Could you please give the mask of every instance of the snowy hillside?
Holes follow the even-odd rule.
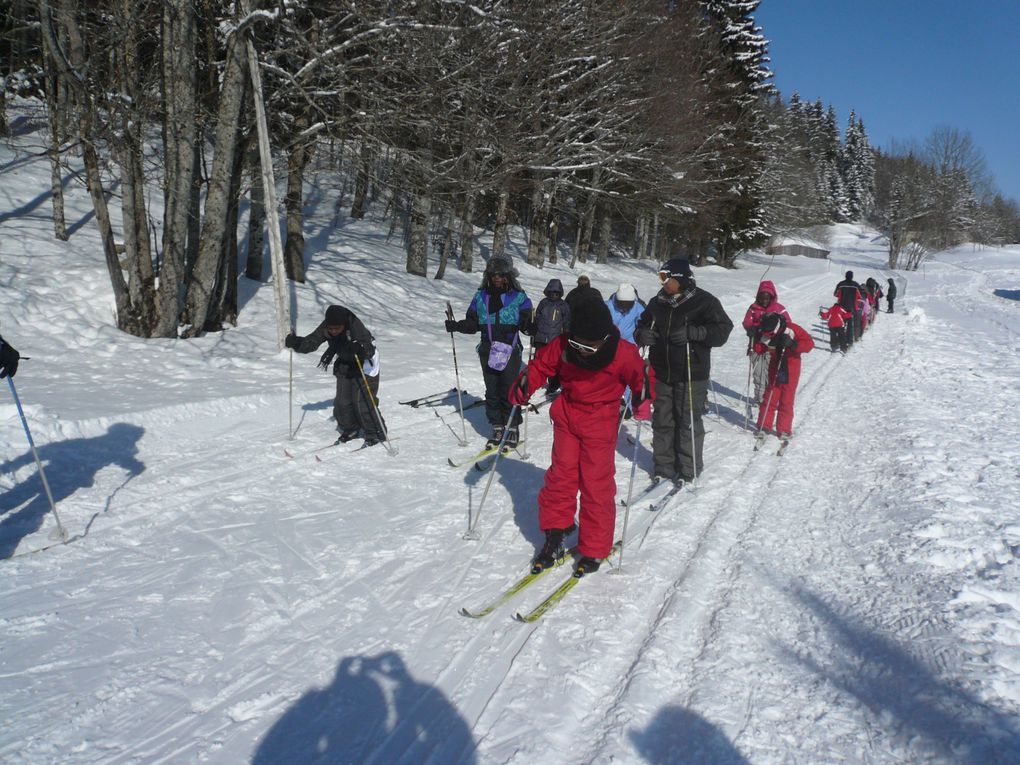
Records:
[[[478,522],[480,542],[461,538],[488,476],[446,464],[478,447],[487,431],[481,407],[467,411],[470,447],[457,447],[460,422],[453,407],[414,410],[397,402],[454,386],[450,341],[441,324],[447,299],[462,313],[479,277],[452,272],[441,283],[405,275],[402,252],[379,220],[334,222],[335,183],[320,177],[308,218],[308,283],[297,288],[297,330],[310,331],[332,301],[351,307],[377,337],[382,355],[381,405],[399,454],[342,447],[313,452],[333,440],[331,377],[315,368],[316,355],[295,356],[294,441],[288,440],[288,353],[277,352],[271,287],[242,280],[240,327],[191,341],[141,340],[115,330],[112,298],[86,192],[68,185],[70,243],[52,239],[46,161],[5,145],[0,153],[0,332],[27,357],[15,379],[70,543],[54,546],[52,517],[7,384],[0,391],[0,761],[7,763],[756,763],[1020,763],[1020,419],[1020,302],[995,294],[1020,289],[1020,249],[948,251],[902,281],[899,304],[845,357],[830,353],[818,312],[847,268],[885,283],[883,244],[873,232],[850,225],[833,228],[831,261],[748,254],[734,271],[705,267],[696,276],[739,324],[762,276],[774,281],[794,320],[812,331],[818,346],[804,361],[792,446],[784,457],[755,451],[743,418],[748,366],[741,331],[715,353],[704,477],[658,515],[634,508],[622,571],[585,578],[557,608],[532,625],[511,620],[514,611],[534,605],[568,573],[562,569],[482,620],[464,618],[458,609],[482,603],[523,572],[540,541],[535,502],[552,445],[547,410],[528,419],[529,458],[502,461]],[[617,262],[583,269],[606,295],[627,280],[647,299],[658,286],[650,263]],[[535,298],[552,276],[572,285],[578,273],[561,266],[532,269],[518,260],[523,286]],[[483,387],[470,338],[456,336],[462,381],[473,401]],[[621,436],[616,481],[625,495],[633,448]],[[643,486],[652,455],[640,446],[638,480]]]

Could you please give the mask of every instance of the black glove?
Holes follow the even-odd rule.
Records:
[[[284,343],[285,347],[296,350],[300,347],[301,339],[300,337],[293,333],[291,333],[286,336]]]
[[[788,334],[784,332],[784,333],[777,335],[770,344],[777,349],[783,350],[793,348],[796,344],[796,340]]]
[[[337,353],[338,360],[349,365],[353,365],[356,360],[362,360],[364,357],[364,347],[359,343],[354,341],[350,341],[342,344]]]
[[[659,340],[659,334],[652,326],[639,328],[635,334],[635,338],[640,346],[648,346],[655,345]]]
[[[454,319],[446,319],[445,322],[446,332],[452,333],[458,330],[458,326],[459,322]]]
[[[17,371],[20,358],[19,352],[6,343],[0,340],[0,380],[8,376],[13,378]]]
[[[670,330],[669,337],[670,343],[679,345],[691,342],[696,342],[704,340],[707,336],[707,330],[704,326],[696,325],[684,324],[676,328]]]
[[[531,335],[533,331],[532,313],[529,311],[521,311],[518,330],[521,334],[527,335]]]

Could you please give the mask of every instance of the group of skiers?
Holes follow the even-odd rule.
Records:
[[[584,275],[566,295],[560,279],[550,279],[536,307],[521,287],[510,257],[496,255],[488,260],[480,286],[468,302],[463,319],[446,316],[446,332],[481,335],[477,352],[485,387],[485,412],[491,431],[485,448],[511,450],[519,446],[522,412],[539,389],[554,397],[550,412],[554,432],[551,462],[537,499],[539,524],[546,541],[532,563],[534,573],[553,565],[564,552],[564,538],[578,528],[576,577],[596,570],[612,550],[616,515],[615,453],[621,415],[642,417],[651,402],[653,482],[668,481],[676,487],[693,481],[703,472],[704,415],[710,383],[712,350],[725,344],[734,326],[717,298],[698,286],[688,261],[675,257],[659,268],[660,290],[646,305],[632,284],[624,283],[606,300]],[[814,341],[780,303],[774,282],[762,281],[742,323],[748,337],[749,381],[753,378],[758,438],[773,433],[786,443],[792,435],[794,408],[802,355],[813,350]],[[286,346],[305,354],[328,342],[319,367],[332,368],[338,384],[334,410],[343,443],[361,434],[367,447],[386,439],[385,423],[378,407],[379,359],[373,336],[348,308],[330,305],[323,321],[309,336],[288,335]],[[873,319],[882,291],[873,278],[861,287],[849,271],[835,289],[835,304],[821,315],[829,321],[832,348],[845,351]],[[886,295],[891,313],[896,284],[890,279]],[[530,359],[524,363],[524,336],[530,337]],[[647,362],[638,350],[647,348]]]
[[[887,300],[887,313],[893,313],[897,288],[894,280],[889,277],[887,289],[884,293],[878,282],[870,276],[863,286],[855,281],[853,271],[846,271],[844,279],[837,284],[834,293],[835,302],[828,309],[819,309],[819,316],[826,321],[829,331],[830,349],[834,352],[839,351],[845,354],[854,343],[860,340],[864,332],[875,320],[879,311],[880,301],[884,294]]]

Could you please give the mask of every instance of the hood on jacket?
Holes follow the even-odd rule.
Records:
[[[559,293],[561,297],[565,294],[561,281],[554,278],[550,279],[544,290],[544,294],[548,296],[550,292],[555,292]]]
[[[776,302],[778,298],[777,292],[774,283],[768,280],[760,281],[756,294],[756,299],[758,294],[765,292],[771,296],[771,302]]]

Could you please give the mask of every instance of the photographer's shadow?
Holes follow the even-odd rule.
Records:
[[[111,426],[104,435],[92,438],[80,438],[50,443],[37,448],[38,457],[44,466],[46,478],[56,504],[74,495],[78,490],[92,486],[100,470],[108,466],[119,466],[129,474],[127,480],[141,473],[146,466],[136,458],[138,442],[145,430],[137,425],[119,423]],[[32,475],[0,494],[0,560],[12,557],[21,541],[41,528],[51,505],[37,469]],[[35,463],[33,453],[29,450],[12,461],[0,463],[0,473],[16,474],[18,470]]]
[[[252,759],[252,765],[282,765],[292,763],[307,765],[345,765],[349,763],[428,762],[475,764],[475,745],[468,726],[453,706],[440,691],[411,677],[399,653],[387,652],[376,656],[355,656],[342,659],[331,686],[307,692],[276,722],[261,741]]]

